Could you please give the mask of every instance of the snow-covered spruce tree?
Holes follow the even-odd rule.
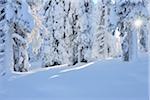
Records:
[[[61,45],[61,53],[63,57],[62,62],[64,64],[72,65],[73,63],[72,59],[73,55],[72,57],[73,51],[72,53],[73,49],[72,51],[72,45],[71,45],[73,41],[71,41],[71,36],[72,32],[71,29],[72,31],[71,23],[71,19],[72,17],[70,16],[72,12],[73,2],[72,2],[69,0],[64,0],[60,1],[62,2],[63,18],[61,32],[62,32],[60,45]]]
[[[106,40],[105,44],[106,42],[106,49],[105,47],[106,56],[104,57],[108,58],[112,58],[120,56],[121,50],[120,40],[118,29],[116,25],[117,25],[117,20],[118,20],[116,15],[115,12],[115,6],[114,2],[111,1],[113,0],[107,0],[106,2],[105,0],[106,8],[106,20],[105,18],[106,22],[106,29],[105,27],[106,31],[105,36],[106,36]]]
[[[96,6],[94,14],[96,16],[94,16],[95,18],[94,23],[95,29],[93,37],[95,38],[93,38],[92,53],[92,58],[95,59],[100,58],[104,58],[104,49],[105,51],[104,47],[105,43],[104,42],[105,38],[104,40],[105,36],[105,28],[104,26],[105,22],[104,24],[105,18],[105,11],[104,7],[105,7],[103,2],[101,0],[99,1],[98,2]]]
[[[146,1],[142,1],[144,2],[138,2],[135,7],[133,11],[135,19],[133,20],[135,20],[134,24],[137,35],[138,43],[138,50],[140,50],[142,52],[147,52],[148,50],[148,41],[149,27],[148,29],[149,25],[149,21],[148,20],[150,16],[148,13],[148,11],[147,6],[148,6]],[[141,19],[141,26],[137,27],[139,26],[135,24],[139,24],[136,22],[140,21]]]
[[[34,25],[32,17],[29,12],[29,8],[28,5],[25,0],[13,0],[10,2],[12,9],[11,7],[13,14],[13,19],[10,26],[12,34],[13,46],[13,57],[14,67],[13,65],[14,71],[25,72],[23,71],[28,71],[28,69],[30,66],[30,65],[28,61],[28,51],[27,53],[28,45],[28,36],[31,32]]]
[[[150,27],[150,5],[150,1],[146,0],[148,1],[147,4],[147,8],[149,17],[148,20],[149,24],[148,22],[148,27]],[[148,30],[149,33],[148,34],[148,51],[150,54],[150,28]]]
[[[8,30],[7,25],[6,13],[6,9],[7,1],[5,0],[1,0],[0,3],[0,74],[4,71],[6,66],[5,65],[5,59],[6,61],[5,56],[6,52],[6,48],[5,48],[7,44],[6,43],[6,35]]]
[[[61,28],[62,26],[60,33],[61,37],[60,42],[61,40],[59,47],[60,45],[60,51],[62,55],[62,62],[63,64],[74,65],[80,62],[79,60],[79,58],[80,60],[78,51],[79,49],[79,28],[80,30],[79,22],[80,24],[79,19],[78,5],[77,7],[78,3],[78,1],[62,0],[61,0],[62,4],[62,8],[61,8],[63,12],[62,14],[63,18],[64,19],[59,20],[61,21],[62,20],[62,24]]]
[[[67,7],[69,7],[69,1],[67,0],[57,0],[59,1],[58,5],[56,2],[55,14],[55,18],[56,20],[55,25],[56,29],[55,36],[58,41],[58,47],[57,45],[58,52],[58,56],[57,54],[58,58],[59,62],[60,60],[60,64],[69,64],[70,62],[69,57],[68,44],[66,44],[66,42],[68,39],[66,31],[67,30],[66,28],[68,27],[66,23],[67,23],[68,19],[68,14],[69,12],[65,10],[71,9]]]
[[[116,7],[118,8],[116,9],[117,15],[119,19],[117,27],[118,25],[118,29],[120,33],[120,35],[122,39],[122,44],[121,42],[122,50],[122,54],[123,52],[122,56],[124,61],[129,61],[131,56],[131,43],[132,35],[130,31],[131,27],[131,22],[129,22],[128,15],[131,11],[134,4],[130,4],[132,3],[130,1],[126,1],[124,2],[120,1],[117,5]]]
[[[42,48],[43,52],[42,59],[42,66],[47,67],[53,65],[52,62],[53,57],[52,54],[53,46],[52,48],[52,43],[53,39],[52,34],[53,26],[53,22],[52,18],[54,17],[54,13],[52,11],[54,4],[54,0],[49,0],[47,1],[46,1],[43,7],[43,13],[44,19],[43,23],[44,25],[48,30],[46,37],[45,35],[44,38]]]
[[[95,59],[99,58],[101,59],[106,58],[111,54],[109,53],[114,51],[113,50],[109,42],[108,43],[108,39],[114,40],[111,38],[113,38],[112,35],[112,31],[114,31],[113,29],[113,25],[110,21],[111,15],[110,16],[110,11],[112,7],[111,1],[109,0],[99,0],[96,6],[95,12],[94,13],[95,17],[93,18],[95,18],[94,23],[94,32],[93,39],[92,54],[92,58]],[[111,42],[113,42],[112,40]]]
[[[44,9],[45,11],[44,10],[45,21],[45,25],[48,29],[49,33],[48,31],[47,37],[45,37],[44,42],[44,51],[45,53],[43,57],[43,65],[47,67],[50,66],[59,65],[63,63],[62,53],[63,49],[61,45],[62,36],[63,32],[62,33],[63,25],[63,4],[62,0],[49,0],[49,1],[45,3]]]
[[[80,26],[78,37],[79,44],[78,49],[78,62],[88,62],[90,60],[91,56],[92,40],[91,41],[92,37],[92,19],[94,4],[92,0],[80,0],[78,6],[77,5],[79,12],[79,26]]]
[[[79,31],[80,27],[79,22],[80,24],[79,19],[79,14],[77,6],[75,5],[78,5],[74,3],[76,2],[74,2],[71,7],[71,11],[70,18],[71,22],[70,20],[71,29],[70,33],[71,31],[71,33],[69,37],[70,37],[70,41],[72,41],[71,44],[72,53],[72,57],[71,57],[73,65],[78,64],[76,63],[81,63],[79,62],[79,58],[80,56],[78,51],[79,51],[80,40],[79,42],[80,38],[79,40],[80,36]]]

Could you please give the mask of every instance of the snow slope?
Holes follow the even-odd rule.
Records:
[[[143,56],[135,62],[122,62],[116,59],[114,60],[102,61],[92,62],[86,65],[73,67],[60,67],[47,70],[32,74],[23,74],[21,75],[13,74],[13,76],[0,78],[0,100],[148,100],[148,68],[149,66],[148,61],[148,57],[144,56],[143,58]]]

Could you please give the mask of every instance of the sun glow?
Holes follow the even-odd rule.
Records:
[[[139,18],[135,20],[134,24],[136,28],[140,28],[142,25],[143,24],[143,20],[140,18]]]

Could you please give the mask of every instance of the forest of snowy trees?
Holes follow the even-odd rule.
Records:
[[[87,63],[96,60],[101,59],[116,58],[120,58],[124,61],[130,61],[135,59],[138,52],[149,52],[150,48],[149,44],[150,32],[150,12],[148,4],[148,0],[117,0],[116,2],[112,2],[112,0],[99,0],[96,4],[91,0],[0,0],[0,72],[10,71],[25,72],[31,69],[33,63],[40,62],[38,66],[45,67],[50,67],[63,64],[74,65],[81,63]]]

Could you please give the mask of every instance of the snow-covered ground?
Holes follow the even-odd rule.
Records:
[[[14,73],[13,76],[9,77],[4,77],[0,78],[0,100],[148,100],[148,70],[149,66],[148,62],[148,56],[142,56],[135,62],[120,62],[122,61],[116,59],[114,60],[101,61],[93,62],[90,63],[82,66],[68,67],[63,66],[54,68],[48,68],[44,70],[36,70],[36,73],[32,72],[31,73],[23,74]]]

